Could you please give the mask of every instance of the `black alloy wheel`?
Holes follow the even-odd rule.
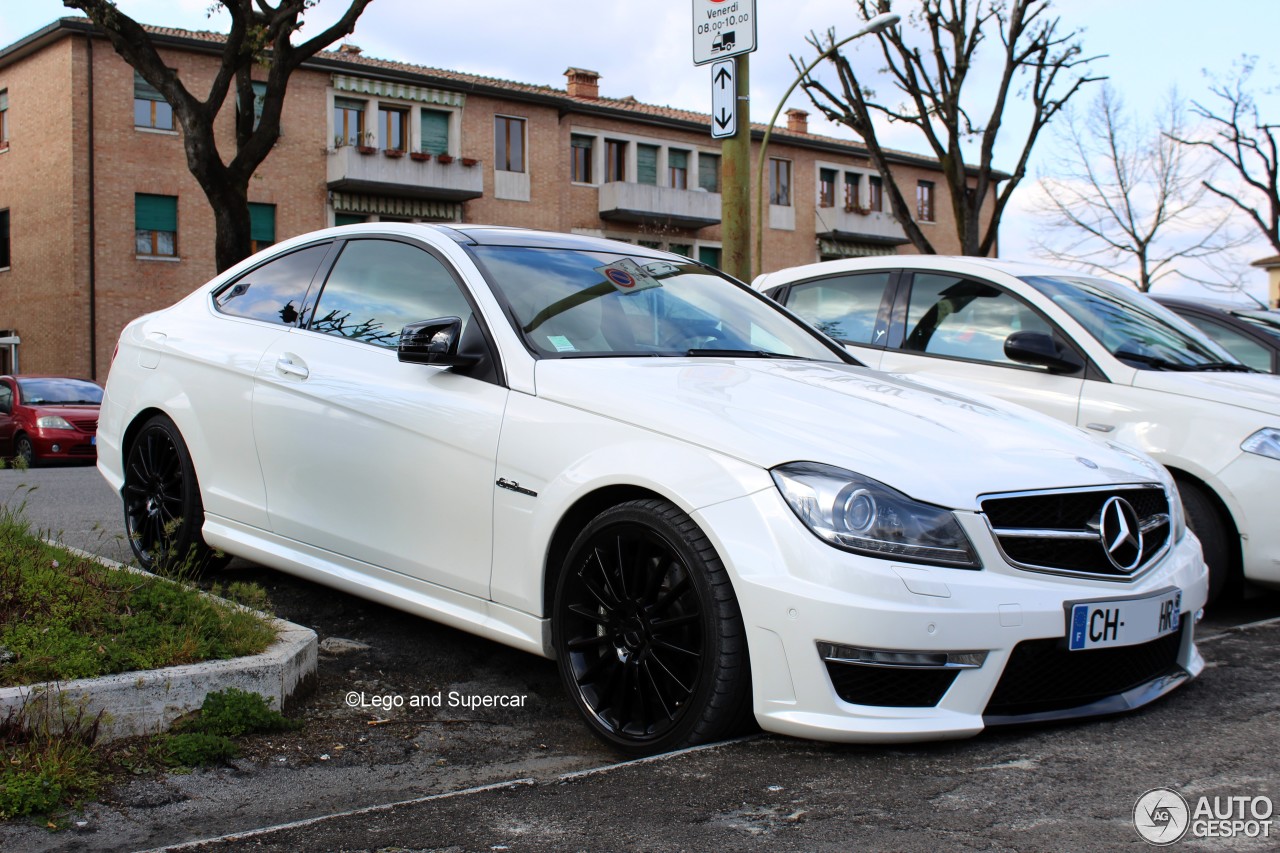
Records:
[[[21,459],[24,464],[29,468],[37,465],[39,461],[35,453],[33,444],[29,436],[24,434],[18,436],[15,441],[15,459]]]
[[[1187,525],[1200,541],[1204,560],[1208,568],[1209,584],[1207,604],[1212,604],[1216,601],[1231,601],[1239,597],[1243,590],[1243,576],[1235,567],[1231,547],[1232,539],[1219,509],[1204,489],[1181,477],[1177,482],[1178,492],[1181,498]]]
[[[665,500],[632,501],[612,508],[595,518],[575,540],[557,584],[553,617],[553,641],[563,682],[591,730],[616,749],[634,755],[647,755],[728,737],[751,716],[749,667],[744,627],[727,572],[704,534],[686,514]]]
[[[125,463],[123,497],[126,528],[131,547],[141,567],[148,570],[182,568],[188,559],[193,569],[203,568],[213,554],[201,537],[204,513],[197,480],[188,450],[175,424],[165,416],[156,416],[146,422],[129,446]]]

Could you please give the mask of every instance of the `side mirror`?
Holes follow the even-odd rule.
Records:
[[[1052,335],[1041,332],[1027,331],[1018,331],[1007,336],[1004,346],[1004,354],[1013,361],[1048,368],[1051,373],[1075,374],[1085,367],[1083,360],[1072,350],[1058,343]]]
[[[400,362],[444,366],[466,366],[474,364],[479,360],[476,356],[458,354],[458,349],[463,327],[462,320],[456,317],[445,317],[406,325],[402,330],[398,347],[398,358]]]

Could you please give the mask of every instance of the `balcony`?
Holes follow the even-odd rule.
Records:
[[[890,247],[909,242],[902,227],[890,213],[878,211],[863,213],[856,210],[847,210],[842,207],[818,207],[816,211],[815,219],[817,234],[820,239],[875,244]]]
[[[688,229],[696,229],[721,223],[721,194],[699,190],[686,190],[626,182],[612,182],[600,185],[598,191],[598,207],[600,218],[607,220]]]
[[[483,193],[483,172],[479,165],[465,166],[460,158],[443,165],[434,157],[424,162],[414,160],[409,156],[389,157],[380,151],[364,155],[354,146],[344,146],[329,152],[327,186],[331,191],[443,201],[459,202],[481,197]]]

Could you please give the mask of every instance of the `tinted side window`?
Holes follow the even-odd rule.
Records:
[[[12,410],[12,390],[6,383],[0,383],[0,414],[10,414]]]
[[[1214,341],[1246,365],[1260,371],[1269,373],[1273,372],[1271,351],[1247,336],[1219,322],[1198,316],[1184,316]]]
[[[217,309],[226,314],[291,326],[297,324],[307,290],[313,277],[331,247],[327,243],[306,248],[275,259],[252,270],[218,291],[214,298]]]
[[[409,244],[387,240],[350,240],[343,249],[322,291],[309,329],[391,348],[398,346],[400,332],[405,325],[431,319],[454,316],[468,321],[472,313],[469,304],[445,265],[428,252]]]
[[[911,290],[903,349],[931,354],[1009,365],[1020,365],[1004,355],[1004,341],[1015,331],[1034,331],[1052,335],[1052,327],[1029,306],[1016,297],[989,284],[960,278],[952,275],[916,273]]]
[[[886,272],[839,276],[793,285],[787,300],[787,307],[828,335],[839,340],[867,344],[883,342],[876,339],[875,332],[883,295],[892,273]]]

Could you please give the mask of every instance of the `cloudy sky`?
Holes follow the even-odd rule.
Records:
[[[603,95],[710,112],[710,70],[692,66],[692,0],[662,0],[604,5],[564,0],[470,0],[461,3],[432,0],[373,0],[350,39],[368,55],[512,80],[563,87],[565,67],[574,66],[599,71]],[[1243,53],[1262,56],[1259,82],[1280,81],[1280,73],[1271,73],[1267,54],[1280,30],[1280,3],[1273,0],[1059,0],[1053,8],[1065,27],[1079,29],[1086,54],[1098,56],[1092,72],[1106,76],[1134,111],[1153,110],[1174,86],[1189,100],[1208,98],[1205,70],[1225,74]],[[804,41],[810,31],[834,28],[838,36],[849,35],[860,26],[851,0],[757,0],[758,50],[751,57],[752,119],[766,122],[795,75],[791,55],[814,55]],[[120,9],[145,23],[192,29],[225,30],[225,17],[208,15],[213,0],[117,0]],[[1002,225],[1002,254],[1009,257],[1030,256],[1033,217],[1025,211],[1035,191],[1033,178],[1059,156],[1056,141],[1046,133],[1037,146],[1031,175]],[[7,45],[70,12],[57,0],[5,0],[0,20],[0,45]],[[345,9],[345,0],[320,0],[302,34],[317,32]],[[873,37],[849,46],[856,65],[868,74],[879,66]],[[927,153],[922,139],[895,130],[887,141],[898,148]],[[1255,242],[1238,253],[1238,265],[1273,253],[1265,242]],[[998,151],[997,166],[1012,167],[1017,148],[1012,144]],[[1009,133],[1018,126],[1021,101],[1005,116]],[[850,134],[811,120],[811,129],[846,137]],[[1248,281],[1261,294],[1266,276],[1255,270]],[[789,105],[812,110],[802,92],[792,96]],[[1269,116],[1280,120],[1280,98],[1275,98]]]

